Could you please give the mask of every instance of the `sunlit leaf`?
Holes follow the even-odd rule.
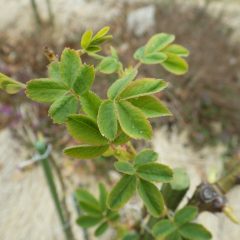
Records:
[[[147,95],[153,94],[158,92],[164,89],[168,86],[167,82],[166,82],[162,80],[150,78],[145,78],[133,82],[128,85],[124,91],[120,94],[120,98],[123,99],[127,99],[134,98]]]
[[[112,100],[105,100],[101,105],[99,109],[97,120],[97,121],[101,134],[107,138],[111,140],[114,140],[117,134],[118,128],[117,119],[117,115],[114,103]]]
[[[127,100],[129,101],[135,106],[139,108],[145,115],[148,118],[152,118],[166,116],[171,116],[172,114],[165,104],[158,99],[157,97],[153,96],[141,96],[143,97],[139,97]]]
[[[107,94],[108,98],[113,99],[114,99],[120,95],[121,93],[132,80],[136,77],[137,73],[137,71],[133,69],[129,71],[123,76],[123,77],[117,80],[112,84],[108,90]]]
[[[116,103],[117,108],[118,118],[120,125],[123,131],[128,135],[133,138],[139,139],[141,138],[150,139],[152,135],[152,129],[150,124],[141,111],[130,103],[126,101],[120,101],[117,105]]]
[[[147,54],[160,51],[161,50],[167,46],[175,40],[175,36],[170,34],[163,33],[159,33],[151,37],[149,41],[147,43],[145,47],[145,53]]]
[[[188,70],[188,65],[186,61],[182,58],[175,54],[169,53],[166,55],[168,56],[167,60],[160,64],[166,69],[166,70],[174,74],[179,75],[185,74]]]

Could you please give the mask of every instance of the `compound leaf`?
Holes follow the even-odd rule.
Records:
[[[183,208],[178,211],[177,212],[174,217],[174,221],[179,225],[183,225],[184,224],[192,221],[197,217],[198,213],[198,209],[196,207],[190,206],[188,206]]]

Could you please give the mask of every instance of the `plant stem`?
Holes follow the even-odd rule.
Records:
[[[35,0],[31,0],[31,4],[35,18],[37,25],[40,26],[42,25],[42,21],[40,15],[38,11],[37,5]]]
[[[71,240],[73,239],[71,233],[69,232],[69,228],[68,224],[69,224],[65,219],[64,213],[59,198],[57,191],[56,184],[55,186],[54,178],[49,160],[48,158],[45,158],[41,160],[41,164],[43,168],[43,169],[46,179],[51,195],[53,201],[58,214],[59,219],[61,223],[65,235],[65,239],[67,240]],[[40,155],[43,155],[47,149],[47,145],[46,143],[42,141],[38,141],[36,145],[36,149]]]

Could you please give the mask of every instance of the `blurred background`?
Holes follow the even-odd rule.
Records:
[[[166,101],[174,116],[152,121],[155,133],[152,141],[135,143],[137,148],[152,146],[160,155],[160,160],[174,166],[186,167],[191,179],[190,195],[201,181],[215,181],[221,176],[229,162],[240,162],[239,138],[240,134],[240,0],[77,0],[0,0],[1,7],[0,22],[0,71],[22,82],[35,78],[46,77],[48,62],[44,54],[44,47],[49,47],[60,55],[63,47],[79,48],[80,36],[86,29],[91,28],[96,31],[106,25],[110,25],[113,38],[111,43],[119,52],[120,57],[126,66],[134,63],[132,56],[135,50],[142,45],[155,33],[164,32],[175,34],[177,42],[189,49],[191,53],[188,59],[190,70],[186,75],[180,77],[171,75],[158,65],[141,67],[140,72],[142,76],[159,77],[169,81],[170,87],[158,96]],[[93,161],[71,161],[62,154],[62,148],[72,141],[62,126],[53,125],[47,115],[48,105],[32,103],[23,93],[10,96],[1,91],[0,96],[0,240],[32,240],[65,239],[41,168],[38,164],[28,164],[27,159],[31,159],[35,151],[34,146],[38,134],[43,135],[52,146],[51,158],[53,165],[53,170],[62,200],[69,213],[69,220],[76,240],[94,239],[91,232],[84,232],[74,224],[76,213],[72,194],[76,186],[84,186],[98,195],[96,183],[100,181],[112,186],[120,176],[113,171],[113,160],[100,158]],[[212,231],[214,240],[239,240],[240,226],[232,223],[222,214],[203,213],[198,220]],[[104,98],[108,86],[113,82],[113,78],[98,74],[93,87]],[[227,196],[236,216],[240,217],[240,187],[235,187]],[[122,216],[131,224],[131,217],[138,218],[140,213],[135,209],[129,211],[134,204],[140,204],[138,199],[132,199]],[[113,239],[111,230],[101,239]],[[109,45],[105,44],[103,54],[109,54]]]

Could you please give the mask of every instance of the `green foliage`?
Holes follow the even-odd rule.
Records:
[[[156,153],[150,150],[146,149],[141,152],[137,155],[133,161],[134,165],[128,162],[124,161],[119,161],[114,164],[116,170],[124,174],[121,180],[117,183],[113,189],[110,194],[111,198],[109,201],[109,207],[114,209],[118,209],[124,205],[130,199],[137,188],[138,192],[150,214],[155,217],[159,217],[164,211],[164,201],[161,193],[159,190],[152,182],[168,182],[172,180],[172,170],[168,166],[154,162],[157,160],[158,156]],[[115,208],[116,204],[118,206]]]
[[[15,94],[19,92],[21,90],[25,88],[25,85],[5,75],[1,73],[0,74],[0,89],[4,90],[5,91],[9,94]]]
[[[110,193],[108,199],[108,204],[109,208],[113,210],[117,210],[124,206],[132,196],[134,193],[136,189],[137,184],[137,180],[136,176],[132,175],[124,175],[121,179],[114,187]]]
[[[96,227],[95,232],[95,236],[99,236],[105,233],[105,232],[108,228],[110,223],[117,221],[119,217],[119,214],[107,208],[107,201],[108,193],[105,187],[101,182],[99,185],[99,199],[96,199],[92,194],[87,191],[83,189],[77,189],[75,193],[75,195],[77,202],[78,206],[83,213],[80,217],[76,220],[77,224],[84,228]]]
[[[153,235],[158,239],[164,239],[168,240],[177,239],[182,240],[180,239],[197,240],[207,240],[211,239],[211,235],[208,230],[205,229],[202,225],[194,223],[190,223],[198,216],[198,211],[196,207],[188,206],[181,209],[175,214],[175,215],[173,220],[165,219],[158,222],[153,226],[152,231]]]
[[[107,150],[109,146],[108,145],[100,146],[81,145],[80,145],[76,146],[70,147],[64,149],[64,153],[69,156],[75,158],[82,159],[95,158],[103,154]]]
[[[100,30],[93,36],[93,34],[92,30],[89,30],[84,33],[81,40],[81,47],[87,52],[99,52],[101,49],[100,44],[101,44],[108,40],[112,38],[112,36],[110,35],[108,35],[108,33],[110,29],[109,27],[105,27]]]
[[[97,120],[99,128],[103,136],[104,136],[110,140],[114,140],[116,138],[118,129],[117,116],[117,115],[114,102],[111,100],[105,100],[101,105],[99,109]]]
[[[148,211],[152,216],[156,217],[160,217],[164,212],[165,207],[164,204],[164,200],[161,193],[157,187],[153,184],[150,182],[143,180],[139,180],[138,188],[138,192],[146,207]]]
[[[117,211],[125,205],[136,192],[140,196],[148,213],[154,218],[158,218],[158,222],[152,227],[152,234],[156,239],[175,240],[187,239],[196,240],[207,240],[211,238],[211,234],[202,226],[192,222],[199,214],[195,207],[188,206],[176,212],[173,219],[169,213],[171,199],[176,196],[168,196],[163,189],[170,189],[175,192],[188,189],[189,185],[189,179],[185,172],[181,169],[172,170],[167,166],[157,162],[158,154],[150,149],[144,149],[137,153],[131,143],[131,139],[150,139],[153,131],[148,118],[167,116],[172,114],[165,104],[153,95],[165,89],[168,85],[165,80],[145,77],[138,78],[138,69],[141,64],[160,64],[163,68],[172,73],[178,75],[184,74],[188,69],[188,65],[184,58],[189,55],[189,51],[181,45],[173,43],[175,39],[174,35],[162,33],[152,36],[147,43],[136,50],[133,58],[139,62],[135,65],[125,68],[121,61],[115,48],[110,47],[110,55],[104,56],[97,53],[101,50],[101,44],[113,37],[108,34],[110,27],[104,27],[94,34],[92,30],[88,30],[81,36],[81,49],[77,50],[65,48],[62,53],[60,59],[56,57],[48,66],[48,77],[30,80],[26,83],[26,95],[33,101],[50,104],[49,115],[55,123],[64,124],[68,132],[80,145],[67,147],[63,152],[68,156],[80,159],[91,159],[101,156],[112,156],[119,160],[114,163],[115,169],[122,174],[121,178],[109,193],[103,184],[99,184],[99,197],[97,198],[87,191],[81,188],[76,190],[75,197],[81,213],[76,222],[80,226],[84,228],[95,227],[95,236],[100,236],[111,226],[118,228],[122,240],[135,240],[142,239],[142,226],[136,226],[140,228],[139,233],[129,232],[122,228],[121,224],[114,223],[120,219]],[[112,74],[117,75],[116,79],[107,90],[107,98],[103,100],[91,90],[97,72],[104,74]],[[16,93],[25,88],[25,85],[14,80],[0,73],[0,88],[11,94]],[[82,57],[85,53],[95,59],[94,63],[83,63]],[[161,191],[157,188],[156,183],[163,183]]]
[[[129,136],[133,138],[139,139],[141,138],[150,139],[152,135],[152,129],[150,124],[143,113],[137,108],[135,107],[130,103],[126,101],[120,101],[117,105],[116,103],[118,119],[121,127],[124,132]]]
[[[188,66],[187,62],[182,57],[187,57],[189,54],[188,50],[180,45],[176,44],[171,44],[175,39],[174,35],[163,33],[152,36],[145,46],[140,47],[134,54],[134,58],[142,63],[147,64],[161,64],[163,68],[172,73],[178,75],[182,75],[188,71]]]

